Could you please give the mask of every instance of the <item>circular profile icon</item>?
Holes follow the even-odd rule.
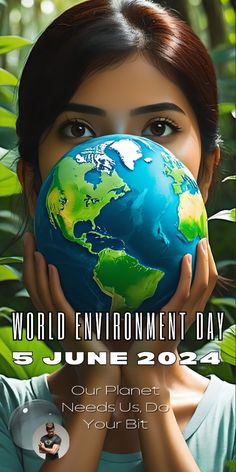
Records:
[[[50,402],[43,400],[33,400],[23,404],[15,409],[11,416],[9,420],[8,428],[15,444],[19,447],[24,449],[33,450],[32,442],[32,438],[35,431],[43,424],[49,423],[62,424],[63,420],[61,415],[59,411],[55,405]]]
[[[60,459],[68,451],[69,447],[69,436],[65,428],[59,424],[49,421],[36,429],[33,436],[33,448],[37,455],[43,459],[48,461]]]

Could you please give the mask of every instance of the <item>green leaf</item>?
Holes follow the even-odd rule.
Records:
[[[0,213],[0,224],[1,240],[2,238],[3,233],[6,233],[7,238],[8,242],[11,237],[17,233],[17,231],[22,223],[21,219],[17,214],[7,210],[1,210]]]
[[[234,383],[234,376],[231,365],[227,363],[222,361],[218,365],[206,364],[198,364],[197,369],[198,372],[203,375],[215,374],[218,377],[230,383]],[[199,349],[194,351],[197,355],[197,359],[198,359],[208,354],[213,351],[218,351],[221,358],[220,348],[215,339],[214,341],[209,342],[205,344]]]
[[[224,17],[227,23],[228,23],[233,26],[235,25],[235,13],[233,8],[229,7],[229,8],[224,9]]]
[[[235,59],[236,55],[235,47],[233,45],[232,47],[227,45],[228,46],[225,46],[217,48],[211,52],[211,55],[213,60],[215,64],[219,64],[222,63]]]
[[[19,280],[19,277],[15,270],[7,265],[1,265],[0,268],[0,282],[11,280]]]
[[[9,111],[2,107],[0,107],[0,117],[1,127],[6,127],[15,128],[16,122],[16,114]]]
[[[0,314],[4,314],[2,313],[9,315],[15,310],[9,307],[0,307]]]
[[[228,460],[230,461],[225,461],[225,466],[226,466],[230,469],[234,471],[236,471],[236,460]]]
[[[236,299],[232,297],[221,297],[223,298],[212,297],[210,301],[214,305],[220,306],[218,305],[228,306],[232,308],[236,308]]]
[[[218,311],[223,311],[225,315],[225,319],[228,323],[226,324],[232,325],[235,321],[234,313],[233,315],[231,312],[233,310],[229,310],[227,306],[225,305],[219,305],[218,307]]]
[[[232,222],[236,222],[236,208],[234,208],[230,210],[223,210],[215,214],[208,218],[208,221],[215,219],[218,219]]]
[[[0,336],[0,358],[1,374],[11,377],[23,379],[27,378],[23,366],[17,365],[13,363],[12,358],[12,353],[11,349],[7,344],[7,339],[3,339],[3,334],[4,334],[9,337],[10,335],[7,330],[11,330],[11,328],[7,327],[1,327]]]
[[[9,85],[16,86],[18,83],[18,78],[16,77],[12,74],[4,69],[0,68],[0,85]]]
[[[0,54],[7,53],[13,50],[32,44],[32,42],[27,39],[17,36],[12,35],[10,36],[1,36],[0,39]]]
[[[10,322],[11,322],[11,316],[10,316],[12,312],[13,311],[15,310],[9,307],[0,307],[0,318],[8,319],[6,320]]]
[[[12,86],[1,86],[0,91],[0,107],[2,107],[14,113],[16,112],[16,96],[15,94],[16,88]]]
[[[17,144],[18,138],[16,134],[16,131],[14,127],[7,127],[1,128],[0,126],[0,146],[8,150],[12,150]]]
[[[219,110],[220,114],[224,115],[225,114],[232,113],[235,109],[235,105],[232,103],[219,103]]]
[[[8,168],[14,172],[16,172],[17,164],[16,166],[16,161],[18,161],[19,156],[19,152],[17,152],[17,149],[14,149],[8,150],[5,148],[1,147],[0,150],[0,162]]]
[[[10,256],[8,257],[0,257],[0,265],[4,264],[17,263],[22,263],[23,261],[23,257],[17,256]]]
[[[22,341],[14,341],[12,338],[12,329],[8,326],[3,326],[0,331],[0,372],[4,375],[22,379],[27,379],[33,376],[38,376],[44,373],[51,373],[62,367],[62,364],[55,366],[43,364],[42,357],[49,357],[53,355],[52,350],[42,341],[37,340],[36,338],[30,341],[26,340],[25,331],[24,329],[23,332]],[[29,351],[33,352],[33,360],[32,364],[23,366],[15,364],[12,359],[12,351]]]
[[[229,176],[223,179],[222,182],[222,183],[227,181],[230,180],[236,180],[236,175],[232,175],[230,176]]]
[[[29,294],[26,289],[22,288],[24,289],[22,289],[15,293],[14,297],[21,298],[29,298]]]
[[[220,340],[216,341],[217,343],[220,347],[222,360],[232,365],[236,365],[236,325],[233,325],[224,331],[223,336],[223,340]]]
[[[14,172],[5,166],[1,163],[0,164],[0,197],[3,196],[9,196],[13,194],[17,194],[21,193],[22,189],[21,185],[15,172]]]

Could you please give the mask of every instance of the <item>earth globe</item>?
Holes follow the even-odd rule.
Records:
[[[126,134],[115,134],[90,139],[75,146],[59,159],[50,171],[43,183],[37,200],[35,218],[35,233],[37,249],[44,255],[47,262],[57,267],[65,297],[76,311],[87,312],[143,312],[159,310],[169,300],[176,290],[179,279],[182,258],[187,253],[192,254],[193,272],[196,264],[196,248],[200,239],[208,236],[206,210],[197,184],[188,168],[163,146],[147,138]]]

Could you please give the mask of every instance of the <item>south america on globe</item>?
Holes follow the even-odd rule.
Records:
[[[187,253],[192,254],[193,271],[195,266],[197,245],[200,239],[208,236],[206,210],[197,184],[188,168],[163,146],[146,138],[125,134],[117,134],[94,138],[75,146],[59,159],[50,171],[43,183],[37,200],[35,218],[35,233],[37,249],[44,255],[47,262],[57,267],[65,296],[76,311],[130,312],[159,310],[173,296],[178,284],[182,258]]]

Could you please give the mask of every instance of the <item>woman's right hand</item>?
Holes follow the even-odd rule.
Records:
[[[88,389],[89,390],[99,385],[98,393],[93,396],[93,404],[95,411],[91,412],[91,397],[85,393],[80,397],[80,402],[84,407],[84,412],[75,412],[65,416],[65,423],[70,439],[70,447],[66,454],[58,461],[45,461],[40,470],[44,472],[63,472],[68,469],[72,472],[93,472],[97,470],[104,442],[107,432],[107,428],[99,429],[94,426],[88,428],[88,424],[99,422],[109,423],[111,416],[111,411],[101,412],[98,406],[106,401],[110,404],[116,402],[116,393],[106,393],[106,384],[120,385],[120,366],[112,366],[108,363],[104,365],[97,364],[91,365],[84,364],[79,366],[83,371],[83,376]],[[47,266],[43,255],[35,250],[35,243],[34,236],[30,233],[26,233],[24,243],[24,257],[23,278],[25,286],[28,291],[34,305],[39,311],[56,313],[60,311],[65,313],[66,323],[66,338],[63,342],[63,348],[67,351],[81,351],[85,352],[92,351],[109,351],[107,347],[93,335],[93,339],[88,341],[83,339],[76,341],[74,335],[75,312],[64,296],[60,283],[59,275],[55,266],[51,265]],[[76,375],[78,372],[77,367],[74,366]],[[81,319],[82,333],[83,331],[83,323]]]
[[[66,321],[66,337],[61,343],[65,351],[75,352],[80,351],[87,353],[89,351],[97,352],[101,351],[109,353],[108,347],[101,341],[97,340],[93,332],[92,340],[75,340],[75,313],[72,307],[67,301],[61,288],[59,275],[56,267],[50,264],[47,266],[44,256],[40,252],[36,251],[34,234],[26,232],[24,239],[24,252],[23,279],[24,285],[27,290],[36,309],[45,313],[52,312],[56,316],[57,312],[64,312]],[[108,378],[109,382],[112,381],[113,375],[116,383],[120,377],[120,370],[119,366],[109,366],[111,364],[90,366],[86,365],[86,373],[96,370],[101,375],[103,372]],[[81,316],[80,324],[83,332],[83,320]]]

